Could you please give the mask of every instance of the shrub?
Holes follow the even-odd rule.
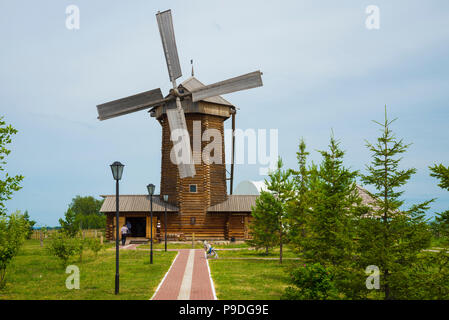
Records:
[[[96,258],[100,251],[104,249],[104,247],[101,243],[100,240],[92,238],[93,239],[88,239],[88,240],[87,244],[89,249],[93,252],[94,252]]]
[[[392,274],[392,290],[396,299],[431,300],[449,300],[449,253],[444,249],[437,253],[433,252],[426,252],[421,254],[417,262],[410,266],[406,271],[399,274]]]
[[[68,264],[69,259],[76,253],[78,248],[77,239],[71,238],[66,234],[62,232],[57,232],[52,235],[50,243],[47,247],[47,251],[52,255],[60,259],[61,264],[64,269]]]
[[[17,212],[9,216],[0,216],[0,289],[4,287],[6,283],[6,269],[8,265],[11,261],[17,254],[26,237],[29,226],[24,218],[21,214]]]
[[[290,277],[290,282],[293,286],[286,288],[283,299],[290,300],[317,300],[332,299],[337,297],[337,292],[335,288],[331,273],[324,267],[317,263],[315,264],[305,265],[294,268],[291,272]]]
[[[76,253],[79,257],[79,261],[82,262],[83,257],[83,253],[88,241],[87,239],[82,238],[81,234],[79,238],[73,238],[74,245],[75,249],[75,255]]]

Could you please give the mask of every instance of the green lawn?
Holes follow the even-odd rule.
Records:
[[[245,242],[241,242],[243,243],[238,243],[220,244],[212,244],[213,247],[218,249],[233,248],[239,248],[243,249],[251,247]]]
[[[215,260],[211,259],[209,262],[216,292],[218,299],[233,300],[279,300],[287,285],[288,277],[288,273],[286,268],[296,262],[285,261],[281,266],[278,261],[266,260]]]
[[[86,251],[81,262],[74,258],[70,263],[78,266],[80,270],[80,289],[68,290],[64,284],[68,276],[55,257],[49,256],[45,249],[40,247],[38,240],[27,240],[19,254],[7,268],[7,286],[0,291],[0,300],[23,299],[62,299],[66,300],[77,299],[83,300],[102,299],[149,299],[164,275],[168,270],[177,252],[154,252],[154,265],[149,265],[149,255],[147,251],[136,251],[132,250],[120,252],[120,292],[118,296],[114,295],[115,261],[115,250],[106,250],[100,253],[96,259],[92,252]]]
[[[447,242],[447,240],[443,238],[438,238],[432,237],[431,242],[431,247],[439,247],[446,248],[448,247]]]
[[[252,250],[248,249],[234,250],[216,250],[220,258],[229,258],[234,257],[243,258],[247,257],[248,258],[279,258],[279,248],[270,250],[268,254],[265,253],[265,250]],[[297,254],[296,254],[287,247],[283,247],[283,258],[297,258]]]

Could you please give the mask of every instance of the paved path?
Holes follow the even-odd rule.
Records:
[[[178,254],[168,272],[159,285],[152,299],[155,300],[212,300],[216,299],[212,281],[210,275],[209,266],[203,249],[179,249]]]

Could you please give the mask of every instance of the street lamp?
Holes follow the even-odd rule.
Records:
[[[165,206],[165,212],[164,221],[165,237],[165,253],[167,250],[167,207],[168,195],[164,195],[163,197]]]
[[[155,186],[154,184],[150,184],[146,186],[148,187],[147,188],[150,199],[150,244],[150,264],[153,264],[153,195],[155,190]]]
[[[119,294],[119,180],[121,180],[124,167],[124,165],[117,161],[114,162],[114,163],[110,165],[112,172],[114,180],[116,180],[116,264],[115,285],[115,294]]]

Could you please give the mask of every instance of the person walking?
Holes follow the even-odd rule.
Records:
[[[129,232],[128,228],[127,228],[126,224],[124,224],[121,229],[122,241],[122,246],[124,246],[126,241],[126,237]]]

